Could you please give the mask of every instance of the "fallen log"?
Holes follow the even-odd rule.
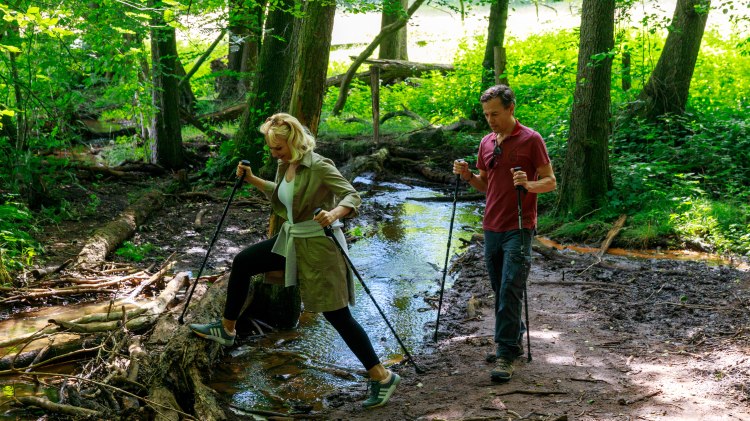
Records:
[[[436,196],[434,197],[406,197],[406,201],[407,200],[426,202],[453,202],[453,196]],[[474,201],[485,200],[486,196],[485,194],[472,194],[470,195],[463,195],[457,196],[456,201],[459,202]]]
[[[190,124],[197,129],[205,134],[214,141],[218,143],[222,143],[229,140],[229,136],[226,135],[208,126],[204,121],[199,118],[195,117],[191,112],[187,110],[182,106],[180,109],[180,114],[183,120]]]
[[[222,110],[211,113],[201,115],[196,117],[198,120],[213,123],[229,121],[235,120],[241,117],[245,111],[247,107],[247,103],[242,103],[233,105]]]
[[[381,173],[384,169],[384,164],[389,155],[388,149],[382,148],[372,154],[365,156],[358,156],[351,160],[345,165],[341,167],[340,171],[342,175],[350,181],[360,174],[367,171],[372,171],[376,173]]]
[[[202,420],[217,420],[226,418],[223,407],[218,404],[216,391],[205,385],[204,377],[210,373],[213,365],[217,362],[223,351],[223,347],[217,343],[196,337],[186,326],[180,326],[176,318],[171,315],[160,318],[146,345],[147,348],[159,347],[159,353],[148,352],[148,356],[141,366],[141,378],[150,379],[149,388],[149,398],[160,405],[167,406],[176,411],[183,411],[183,408],[191,408],[196,418]],[[207,288],[199,300],[195,299],[200,296],[199,290],[187,314],[188,322],[202,322],[216,319],[221,316],[226,296],[227,274]],[[170,416],[159,416],[157,419],[177,419]]]
[[[428,180],[441,183],[449,183],[455,180],[455,175],[446,171],[442,171],[436,170],[420,162],[404,158],[398,158],[394,157],[390,159],[390,164],[402,170],[416,172]]]
[[[78,419],[94,419],[101,418],[104,414],[98,411],[66,404],[60,404],[52,402],[46,398],[31,396],[22,396],[17,398],[18,401],[28,406],[35,406],[43,409],[47,411],[72,416]]]
[[[432,123],[423,117],[407,109],[406,107],[402,106],[404,108],[401,110],[389,112],[385,114],[380,118],[379,123],[382,124],[388,120],[399,116],[406,117],[413,119],[417,121],[422,124],[426,128],[433,128]]]
[[[107,255],[133,234],[136,228],[153,212],[161,208],[164,200],[163,194],[157,191],[151,191],[144,195],[137,201],[128,207],[117,219],[98,229],[86,243],[72,264],[72,268],[83,269],[91,269],[105,259]]]
[[[89,355],[98,350],[102,343],[102,339],[97,337],[87,338],[88,339],[81,338],[65,341],[58,344],[51,344],[46,347],[3,357],[0,361],[0,375],[5,375],[18,374],[24,369],[34,369],[51,363],[70,360],[76,358]]]
[[[383,84],[392,84],[394,81],[401,80],[411,77],[419,77],[432,72],[437,72],[444,75],[451,72],[455,71],[455,67],[450,64],[428,63],[422,63],[399,60],[379,59],[368,59],[363,62],[372,65],[378,65],[380,68],[380,79]],[[325,87],[340,86],[346,74],[339,74],[326,79]],[[364,83],[369,83],[371,75],[371,70],[356,73],[353,78]]]
[[[0,348],[5,348],[35,341],[63,331],[75,333],[96,333],[107,332],[119,329],[124,321],[126,330],[133,332],[143,332],[148,330],[156,323],[158,318],[175,298],[178,291],[186,285],[189,280],[187,273],[181,272],[174,276],[157,298],[141,307],[126,311],[122,310],[88,315],[69,321],[51,320],[52,325],[45,328],[40,331],[7,340],[0,343]],[[97,346],[101,342],[87,342],[80,339],[56,344],[52,344],[46,352],[45,358],[38,362],[37,366],[59,360],[61,355],[78,356],[72,352],[77,349],[83,352]],[[32,363],[40,351],[36,350],[20,354],[7,356],[0,360],[0,370],[25,367]]]

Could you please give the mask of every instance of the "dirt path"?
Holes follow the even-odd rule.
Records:
[[[508,384],[493,384],[488,377],[492,365],[484,360],[492,349],[493,318],[489,288],[482,266],[481,245],[473,245],[461,259],[461,271],[450,295],[446,320],[454,334],[444,337],[431,355],[420,356],[420,362],[430,370],[419,376],[410,368],[401,368],[404,381],[388,406],[365,412],[359,409],[356,398],[364,397],[364,390],[353,393],[352,400],[327,414],[333,420],[480,420],[505,419],[564,420],[750,420],[750,349],[748,345],[748,311],[750,280],[747,273],[727,268],[709,267],[699,263],[659,261],[620,262],[621,270],[591,268],[574,277],[590,264],[575,254],[551,261],[536,253],[529,286],[532,363],[517,359],[515,376]],[[472,295],[481,303],[476,319],[468,320],[467,303]],[[691,289],[698,295],[680,299]],[[562,284],[564,270],[568,284]],[[588,282],[590,286],[570,282]]]

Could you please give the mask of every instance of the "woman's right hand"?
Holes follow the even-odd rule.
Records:
[[[237,167],[236,174],[238,178],[242,177],[245,182],[250,182],[250,180],[253,176],[253,173],[251,167],[243,164],[244,163],[240,162]]]

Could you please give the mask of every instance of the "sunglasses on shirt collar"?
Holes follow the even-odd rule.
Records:
[[[489,162],[488,163],[488,168],[490,169],[494,168],[496,159],[501,156],[503,151],[501,145],[496,144],[494,150],[493,149],[493,154]]]

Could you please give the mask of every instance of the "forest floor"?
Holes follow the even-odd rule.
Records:
[[[492,294],[484,269],[482,243],[472,243],[452,264],[456,279],[454,287],[446,292],[439,344],[411,351],[426,373],[418,375],[409,364],[393,367],[404,379],[388,405],[364,412],[359,402],[365,398],[366,386],[325,396],[325,410],[315,415],[318,419],[359,420],[710,420],[750,420],[750,273],[729,266],[661,259],[633,260],[606,255],[599,265],[593,257],[568,251],[535,252],[528,287],[532,362],[527,362],[526,354],[516,361],[516,371],[511,381],[502,385],[489,381],[492,364],[485,359],[494,350]],[[149,242],[158,249],[139,265],[159,264],[174,251],[177,269],[199,268],[225,202],[175,199],[141,226],[132,241],[138,244]],[[62,262],[74,254],[92,228],[111,219],[127,205],[128,193],[155,183],[151,181],[138,183],[100,182],[95,185],[70,185],[68,194],[85,202],[88,193],[95,192],[101,201],[90,217],[49,227],[43,235],[49,256]],[[230,208],[225,227],[213,248],[206,273],[224,272],[240,248],[264,236],[269,208],[260,204]],[[218,197],[228,189],[224,185],[207,192]],[[196,225],[196,214],[204,212],[201,226]]]

